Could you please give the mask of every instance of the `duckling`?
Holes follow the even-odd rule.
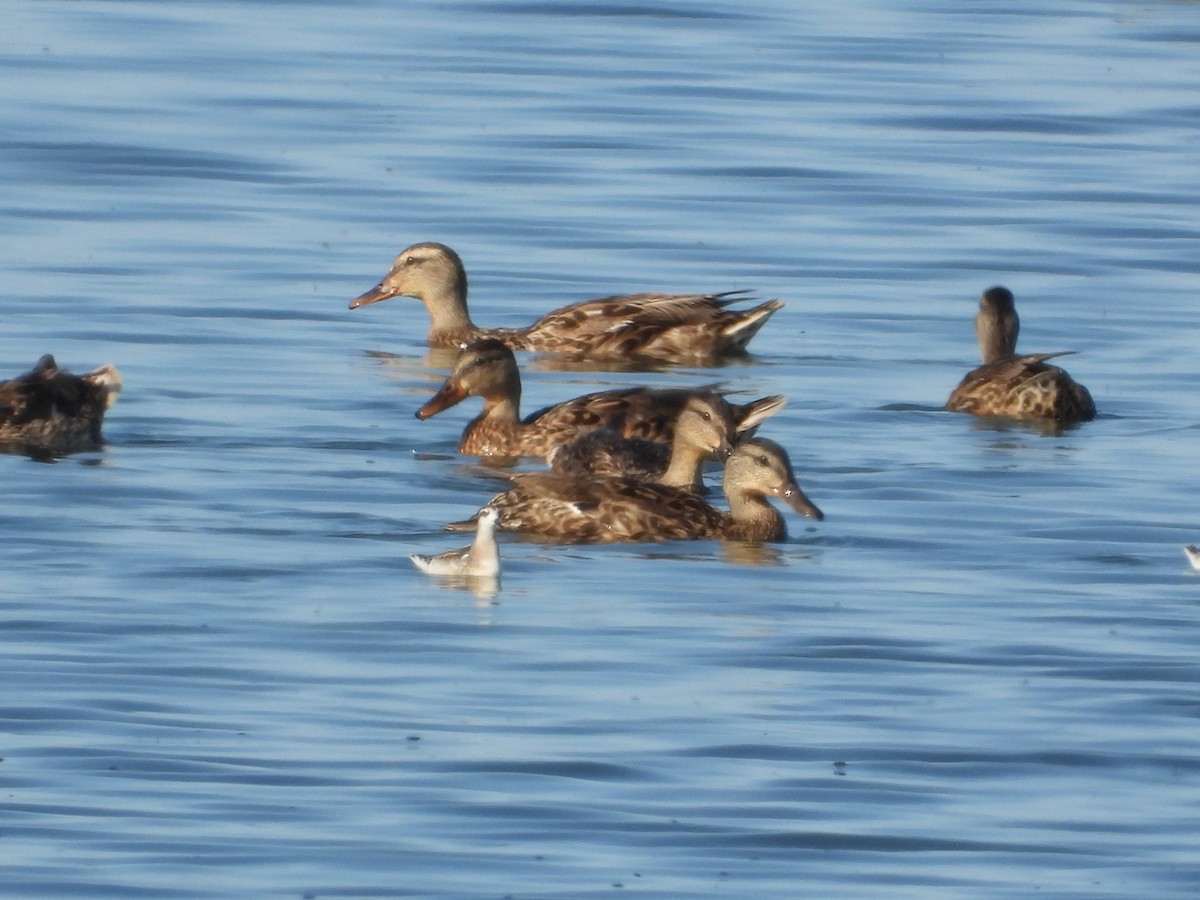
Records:
[[[487,505],[500,511],[499,528],[541,535],[568,542],[642,542],[701,539],[721,539],[756,542],[785,540],[788,531],[782,515],[766,500],[768,496],[782,500],[802,515],[821,521],[824,516],[796,484],[787,452],[775,442],[755,437],[739,443],[729,457],[724,470],[724,489],[730,508],[727,513],[712,507],[692,490],[625,478],[573,479],[549,472],[514,474],[514,487],[494,497]],[[474,519],[447,525],[448,530],[461,531],[474,527]]]
[[[469,345],[461,351],[449,376],[435,395],[415,413],[423,421],[471,396],[483,397],[483,412],[465,427],[457,451],[464,455],[510,458],[525,456],[546,457],[556,446],[592,429],[607,427],[626,437],[669,443],[678,414],[690,397],[701,395],[711,397],[714,404],[727,403],[714,389],[656,389],[637,387],[592,393],[538,411],[521,420],[520,416],[521,378],[512,350],[500,341],[488,339]],[[751,429],[783,407],[783,398],[775,395],[729,408],[738,433]]]
[[[608,297],[569,305],[548,313],[526,328],[479,329],[471,320],[467,306],[468,281],[460,255],[444,244],[422,241],[400,252],[385,279],[350,303],[351,310],[397,296],[411,296],[423,302],[432,321],[427,341],[433,346],[453,347],[486,338],[498,339],[513,349],[602,360],[638,358],[691,363],[744,354],[748,343],[783,303],[774,298],[749,310],[737,311],[725,308],[744,298],[745,291],[704,294],[673,294],[645,293]]]
[[[449,576],[494,578],[500,575],[501,566],[495,531],[499,518],[499,513],[494,507],[484,507],[476,517],[476,536],[469,546],[430,556],[414,554],[408,557],[420,571],[433,576]]]
[[[105,365],[81,377],[59,368],[53,356],[46,353],[28,373],[0,382],[0,446],[23,451],[63,454],[100,447],[103,442],[101,431],[104,416],[121,392],[121,377],[116,367]]]
[[[1090,421],[1097,415],[1094,403],[1088,391],[1059,367],[1046,364],[1048,360],[1074,351],[1016,356],[1019,322],[1012,293],[1006,288],[997,286],[983,292],[976,320],[976,328],[983,364],[967,374],[952,393],[947,403],[947,410],[985,416],[998,416],[1016,419],[1052,420],[1059,423]]]

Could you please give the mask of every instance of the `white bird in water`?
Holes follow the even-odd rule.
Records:
[[[479,514],[475,539],[469,546],[431,556],[413,554],[409,557],[417,568],[426,574],[438,576],[460,576],[494,578],[500,575],[500,561],[495,531],[499,518],[499,512],[494,507],[485,507]]]
[[[1200,570],[1200,546],[1188,545],[1184,547],[1185,554],[1195,570]]]

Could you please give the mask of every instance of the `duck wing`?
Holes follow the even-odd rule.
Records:
[[[1073,354],[1076,350],[1052,353],[1019,355],[980,366],[968,373],[952,393],[947,403],[947,409],[987,416],[998,416],[1021,419],[1049,419],[1059,421],[1086,421],[1095,417],[1095,407],[1089,392],[1060,367],[1048,364],[1047,360]]]
[[[566,306],[546,314],[526,331],[522,340],[524,349],[595,358],[617,358],[640,357],[671,360],[692,360],[727,354],[744,352],[746,344],[773,313],[783,306],[782,301],[772,300],[748,310],[729,310],[731,304],[748,299],[746,290],[709,294],[678,294],[644,293],[607,297]]]
[[[539,410],[524,419],[524,425],[536,425],[539,430],[552,430],[559,435],[558,443],[571,439],[583,431],[607,426],[625,437],[669,443],[673,435],[675,419],[694,391],[687,389],[654,389],[645,386],[592,393]]]
[[[722,514],[690,491],[624,478],[573,479],[550,471],[513,475],[514,487],[494,497],[488,504],[500,512],[500,527],[506,530],[524,532],[572,543],[648,542],[718,536],[723,525]],[[447,525],[448,530],[469,530],[472,520]]]
[[[570,477],[625,477],[640,480],[657,480],[666,471],[670,461],[671,449],[667,444],[623,437],[611,428],[602,428],[587,432],[567,443],[554,448],[546,459],[552,471]]]

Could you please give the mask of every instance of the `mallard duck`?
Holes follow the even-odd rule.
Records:
[[[538,411],[521,420],[520,416],[521,378],[512,350],[500,341],[488,339],[469,345],[461,351],[449,376],[434,396],[415,413],[422,421],[472,396],[483,397],[484,411],[464,428],[458,451],[465,455],[510,458],[524,456],[546,457],[554,447],[590,430],[607,426],[625,437],[668,443],[672,438],[674,422],[689,398],[700,395],[716,398],[713,403],[727,402],[713,389],[656,389],[636,387],[592,393]],[[774,395],[739,405],[729,406],[738,433],[752,429],[783,406],[783,397]]]
[[[570,477],[623,477],[699,491],[703,488],[703,461],[714,456],[723,463],[732,451],[732,440],[737,432],[731,406],[717,394],[698,394],[689,398],[678,415],[671,445],[621,437],[614,429],[604,428],[586,432],[568,443],[554,447],[546,459],[552,471]]]
[[[400,252],[385,279],[350,303],[350,310],[397,296],[411,296],[423,302],[432,320],[427,342],[434,346],[456,346],[486,338],[501,340],[513,349],[599,359],[640,358],[692,362],[745,353],[748,342],[784,303],[773,299],[747,310],[729,310],[728,305],[745,298],[745,290],[713,294],[673,294],[645,293],[608,297],[569,305],[550,312],[526,328],[480,329],[473,324],[467,309],[468,284],[465,269],[457,253],[444,244],[423,241]]]
[[[1200,547],[1192,545],[1188,545],[1184,547],[1184,552],[1194,569],[1200,570]]]
[[[767,502],[767,496],[781,499],[802,515],[819,520],[824,516],[796,485],[787,453],[775,442],[761,438],[751,438],[736,445],[724,468],[724,490],[730,509],[727,513],[713,507],[692,490],[625,478],[574,479],[549,472],[514,474],[514,487],[494,497],[487,505],[499,511],[501,529],[536,534],[568,542],[641,542],[696,539],[723,539],[743,541],[776,541],[786,539],[787,531],[783,516]],[[467,530],[474,527],[474,519],[447,525],[448,530]]]
[[[1097,415],[1090,393],[1059,367],[1047,364],[1047,360],[1073,352],[1016,356],[1019,322],[1012,293],[1007,288],[996,286],[982,293],[979,311],[976,317],[976,330],[983,364],[967,374],[952,393],[947,403],[948,410],[986,416],[997,416],[1018,419],[1052,420],[1060,423],[1089,421]]]
[[[499,512],[494,508],[485,506],[476,517],[476,536],[469,546],[430,556],[414,554],[408,557],[420,571],[433,576],[448,576],[494,578],[500,575],[500,560],[495,531],[499,518]]]
[[[103,443],[101,432],[104,415],[117,399],[121,389],[121,377],[115,366],[103,366],[80,377],[58,367],[53,356],[47,353],[41,357],[30,372],[0,383],[0,444],[8,448],[57,454],[96,448]]]

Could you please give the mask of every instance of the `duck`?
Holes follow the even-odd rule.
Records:
[[[9,449],[55,455],[99,448],[103,443],[102,426],[105,414],[119,396],[122,384],[119,371],[111,365],[104,365],[84,375],[75,375],[59,367],[53,355],[45,353],[28,373],[0,382],[0,445]]]
[[[1185,554],[1194,569],[1200,570],[1200,546],[1192,545],[1185,545],[1184,550]]]
[[[486,505],[500,512],[499,528],[571,543],[657,542],[671,540],[719,539],[732,541],[765,542],[785,540],[788,532],[783,515],[768,502],[768,496],[781,500],[803,516],[820,521],[825,515],[797,486],[788,455],[782,446],[766,438],[754,437],[736,444],[724,468],[723,488],[729,505],[728,513],[712,506],[692,490],[626,478],[569,478],[549,471],[513,474],[514,486],[492,498]],[[448,524],[447,530],[458,531],[474,528],[474,519]]]
[[[476,534],[472,543],[468,546],[434,555],[412,554],[409,558],[419,571],[434,576],[472,577],[477,578],[497,578],[501,571],[499,552],[495,532],[500,513],[493,507],[484,507],[476,517]]]
[[[640,293],[600,298],[568,305],[548,313],[526,328],[478,328],[471,319],[467,307],[468,280],[461,256],[445,244],[422,241],[407,248],[397,256],[385,278],[349,303],[351,310],[401,295],[422,301],[432,321],[427,342],[433,347],[453,347],[487,338],[498,339],[513,349],[597,360],[628,360],[632,358],[676,362],[710,361],[745,354],[749,342],[784,302],[774,298],[749,309],[733,310],[727,307],[748,298],[746,291],[700,294]]]
[[[475,395],[483,398],[483,411],[464,428],[458,447],[459,454],[489,458],[546,457],[556,446],[590,430],[608,426],[621,436],[669,444],[672,438],[674,423],[689,398],[704,394],[715,405],[726,403],[738,433],[754,428],[785,405],[783,396],[773,395],[743,404],[729,404],[713,386],[694,389],[658,389],[642,386],[596,392],[543,408],[522,419],[520,415],[521,377],[512,349],[497,339],[486,339],[463,347],[442,387],[414,415],[423,421]]]
[[[945,408],[951,411],[1024,420],[1048,420],[1061,424],[1090,421],[1096,417],[1096,408],[1089,392],[1060,367],[1048,364],[1047,360],[1074,352],[1016,355],[1019,322],[1012,291],[997,285],[983,292],[976,318],[976,331],[983,364],[968,373],[950,395]]]
[[[673,439],[670,445],[639,439],[624,438],[610,427],[592,430],[552,449],[547,458],[550,470],[561,475],[578,478],[605,477],[621,477],[653,482],[698,492],[703,490],[703,464],[706,459],[714,457],[723,463],[732,451],[732,440],[737,432],[732,409],[719,395],[701,393],[688,398],[674,425]]]

